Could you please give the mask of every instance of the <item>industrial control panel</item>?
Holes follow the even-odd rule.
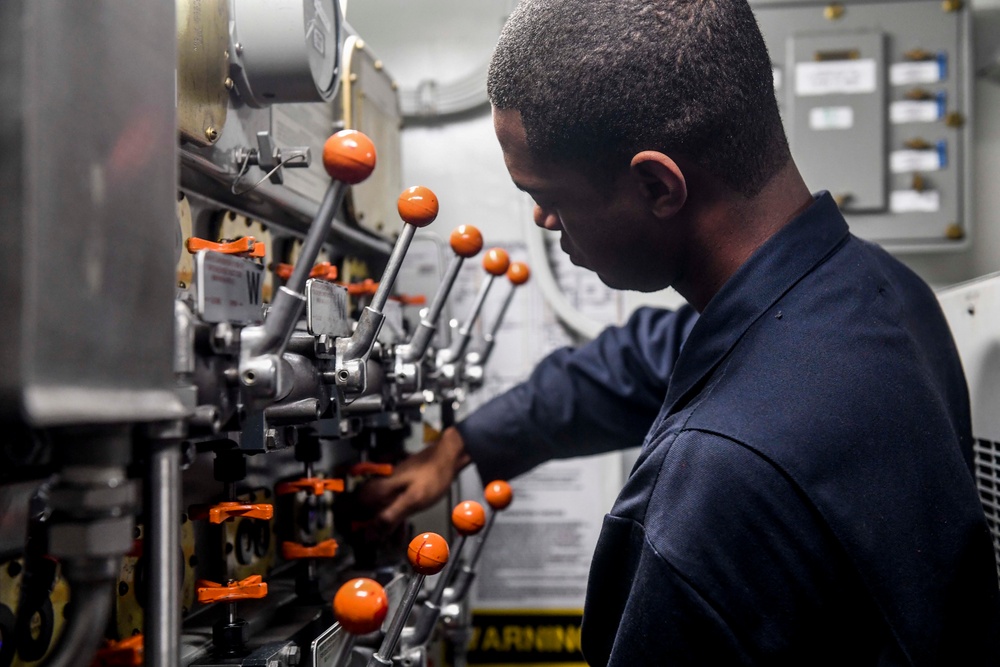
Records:
[[[776,95],[794,158],[809,188],[831,191],[854,233],[897,252],[936,251],[965,248],[972,235],[970,160],[971,69],[970,10],[961,0],[857,0],[844,2],[756,0],[752,3],[772,58]]]
[[[530,273],[468,224],[453,229],[428,273],[426,296],[397,278],[418,229],[435,222],[440,202],[428,187],[401,185],[400,117],[397,87],[379,59],[343,19],[339,0],[93,0],[6,0],[0,4],[0,142],[8,151],[0,166],[0,272],[11,295],[0,314],[0,586],[0,666],[347,667],[355,665],[438,665],[443,654],[458,665],[470,630],[467,596],[492,521],[512,500],[502,479],[486,488],[485,506],[471,499],[437,512],[443,537],[411,523],[380,527],[357,497],[365,482],[390,475],[396,465],[454,421],[454,412],[481,384],[503,311],[478,335],[484,304],[497,299],[508,305]],[[452,327],[449,297],[464,264],[484,257],[475,305]]]

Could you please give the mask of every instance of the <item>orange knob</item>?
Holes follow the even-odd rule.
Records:
[[[506,274],[510,282],[514,285],[521,285],[527,282],[530,278],[530,270],[526,264],[522,262],[511,262]]]
[[[511,504],[513,497],[511,486],[505,481],[497,480],[488,484],[484,494],[486,502],[495,510],[503,510]]]
[[[388,598],[382,586],[373,580],[366,578],[356,578],[345,583],[337,592],[333,601],[334,614],[341,626],[350,634],[359,635],[372,633],[379,629],[387,615],[389,607]]]
[[[456,255],[465,258],[473,257],[481,251],[483,244],[483,239],[480,231],[475,227],[471,225],[461,225],[451,232],[449,240],[451,247]]]
[[[447,563],[449,555],[449,548],[446,541],[439,534],[428,532],[417,536],[409,543],[407,555],[412,567],[417,574],[428,575],[434,575],[441,571]]]
[[[400,217],[406,223],[418,228],[424,227],[432,223],[438,215],[439,207],[436,195],[428,188],[421,186],[414,186],[404,190],[399,197],[397,206]]]
[[[464,536],[476,535],[485,525],[486,519],[484,508],[478,502],[472,501],[465,501],[460,503],[453,509],[452,516],[452,522],[458,532]]]
[[[371,174],[376,164],[376,151],[370,139],[362,133],[355,130],[341,130],[328,138],[323,147],[323,161],[324,167],[332,179],[351,185],[362,182]]]
[[[507,272],[510,263],[508,254],[501,248],[492,248],[486,252],[483,261],[483,266],[486,271],[492,275],[499,276]]]

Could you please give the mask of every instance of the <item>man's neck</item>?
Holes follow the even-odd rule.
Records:
[[[750,199],[718,190],[713,192],[710,185],[694,211],[697,221],[687,257],[688,263],[674,287],[697,311],[702,312],[714,296],[747,259],[771,237],[812,204],[813,198],[793,162],[789,163],[772,178],[760,193]]]

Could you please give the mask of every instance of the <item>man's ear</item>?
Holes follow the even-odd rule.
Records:
[[[666,218],[674,216],[686,203],[687,195],[686,180],[678,165],[668,155],[655,151],[642,151],[632,158],[630,168],[631,176],[637,183],[650,211],[657,217]]]

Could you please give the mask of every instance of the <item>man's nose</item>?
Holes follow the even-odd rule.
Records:
[[[534,209],[534,214],[533,216],[535,224],[548,230],[553,231],[561,230],[561,222],[557,213],[543,208],[543,207],[536,205]]]

